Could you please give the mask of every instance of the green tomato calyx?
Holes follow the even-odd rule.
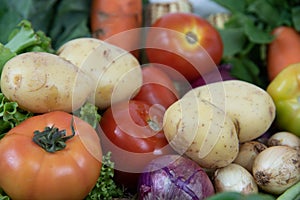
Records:
[[[57,151],[64,149],[66,146],[66,141],[72,138],[75,134],[75,132],[73,124],[73,117],[72,120],[71,125],[72,135],[66,136],[66,130],[59,130],[58,128],[54,127],[54,125],[50,127],[45,127],[44,131],[40,131],[38,130],[34,131],[33,142],[34,142],[45,150],[50,153],[54,153]]]

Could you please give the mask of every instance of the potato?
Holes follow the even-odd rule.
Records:
[[[234,160],[238,154],[239,143],[234,123],[232,122],[230,117],[226,116],[225,112],[210,103],[210,102],[200,99],[191,93],[188,94],[188,95],[174,103],[166,110],[163,122],[163,129],[166,137],[169,143],[178,154],[183,154],[189,157],[198,163],[203,167],[208,168],[217,168],[226,166]]]
[[[88,76],[76,66],[65,60],[57,55],[43,52],[29,52],[27,53],[19,54],[11,59],[4,65],[1,77],[1,89],[3,93],[9,100],[17,102],[22,109],[35,113],[44,113],[56,110],[71,112],[82,106],[86,101],[91,92],[91,83]]]
[[[275,112],[276,108],[274,103],[271,97],[266,91],[255,85],[244,81],[236,80],[228,80],[230,81],[218,82],[214,83],[203,86],[193,89],[193,93],[199,98],[210,102],[221,109],[224,110],[227,115],[231,117],[237,129],[238,136],[241,143],[252,140],[262,135],[271,125],[275,117]]]
[[[59,48],[58,55],[68,60],[79,67],[91,76],[94,83],[93,87],[94,91],[90,99],[91,102],[101,109],[104,109],[111,105],[111,103],[129,99],[136,95],[142,84],[142,73],[140,65],[137,59],[130,53],[120,48],[100,40],[93,38],[78,38],[68,42]]]

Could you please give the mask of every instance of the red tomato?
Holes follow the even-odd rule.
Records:
[[[193,81],[201,75],[203,75],[209,72],[219,64],[221,60],[223,52],[223,43],[219,33],[208,21],[195,14],[187,13],[169,13],[156,20],[148,32],[146,43],[146,53],[148,58],[151,63],[158,63],[166,65],[174,69],[182,75],[189,81]],[[179,79],[183,79],[175,73],[171,76]]]
[[[79,118],[75,117],[73,123],[74,133],[71,128],[72,120],[72,115],[61,111],[56,111],[45,114],[32,117],[26,120],[8,132],[0,141],[0,169],[1,173],[0,180],[0,187],[13,199],[29,199],[33,200],[38,199],[48,200],[59,199],[84,199],[95,185],[100,174],[101,168],[102,151],[99,138],[96,131],[87,123]],[[48,152],[43,148],[33,141],[33,135],[37,142],[49,147],[54,147],[55,152]],[[51,145],[45,142],[55,142],[56,136],[70,137],[69,139],[63,139],[59,144]],[[40,134],[46,133],[45,128],[51,129],[55,135],[50,136],[48,131],[47,137]],[[58,150],[62,143],[65,143],[65,148]],[[50,151],[53,148],[45,148]],[[38,130],[40,133],[33,133]],[[65,136],[63,133],[65,129]]]
[[[121,184],[130,189],[136,189],[139,175],[147,164],[153,159],[164,154],[175,153],[169,145],[162,130],[162,123],[164,111],[154,106],[150,107],[147,103],[135,100],[129,100],[129,102],[124,101],[113,105],[103,113],[100,123],[100,132],[102,143],[103,152],[110,151],[113,153],[111,159],[115,164],[115,179],[117,183]]]
[[[133,99],[143,101],[151,105],[155,105],[155,104],[163,106],[166,109],[173,103],[178,100],[178,95],[179,95],[175,87],[173,82],[167,74],[162,70],[158,67],[151,65],[147,66],[142,67],[143,80],[143,84],[140,90],[136,96]]]

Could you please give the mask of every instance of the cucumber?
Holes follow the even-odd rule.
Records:
[[[289,188],[276,199],[277,200],[299,200],[300,198],[300,180],[299,182],[295,184]]]
[[[268,194],[259,193],[251,194],[244,194],[236,192],[232,192],[226,191],[228,192],[224,192],[218,193],[206,199],[207,200],[275,200],[275,197],[272,196]]]

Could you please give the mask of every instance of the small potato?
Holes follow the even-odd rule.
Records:
[[[130,53],[118,47],[94,38],[78,38],[68,42],[58,49],[58,55],[68,60],[90,75],[94,83],[93,87],[94,90],[90,98],[91,102],[101,109],[105,109],[113,103],[123,100],[127,100],[136,95],[142,84],[142,71],[138,60]]]
[[[201,166],[207,168],[218,168],[226,166],[232,162],[236,157],[238,153],[239,143],[234,123],[231,120],[223,111],[207,101],[199,99],[190,92],[189,96],[179,100],[170,106],[165,113],[163,123],[163,129],[166,137],[169,143],[173,148],[176,151],[180,154],[184,154],[194,160]]]
[[[276,111],[275,113],[276,108],[274,103],[272,99],[268,93],[264,90],[253,84],[244,81],[236,80],[227,80],[229,81],[218,82],[195,88],[191,92],[195,93],[198,98],[208,101],[219,108],[225,111],[226,114],[231,117],[236,127],[238,134],[239,140],[241,143],[252,140],[262,135],[271,125],[275,117]]]
[[[57,110],[71,112],[82,106],[86,101],[91,92],[91,83],[88,76],[76,66],[65,60],[57,55],[43,52],[29,52],[27,53],[19,54],[8,61],[4,66],[1,77],[1,89],[3,93],[9,100],[17,102],[22,109],[35,113],[44,113]]]

